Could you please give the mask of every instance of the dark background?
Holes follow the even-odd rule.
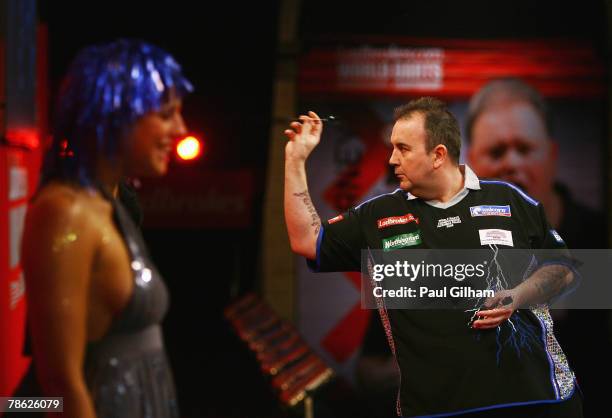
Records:
[[[206,153],[196,166],[202,170],[251,168],[255,177],[255,196],[252,226],[243,230],[146,230],[145,235],[152,254],[171,291],[173,303],[164,325],[169,357],[173,366],[184,416],[249,417],[282,415],[253,361],[222,319],[222,309],[236,294],[258,289],[260,227],[271,118],[271,97],[275,73],[279,1],[246,2],[210,1],[133,2],[126,0],[97,2],[39,2],[39,18],[49,29],[49,82],[51,97],[55,97],[58,84],[70,61],[80,49],[89,44],[125,37],[140,38],[158,45],[173,54],[197,90],[185,100],[184,113],[189,129],[205,139]],[[381,35],[481,39],[510,38],[575,38],[590,40],[607,61],[607,13],[603,1],[569,2],[521,0],[501,2],[469,1],[417,2],[413,1],[339,2],[312,0],[301,4],[298,50],[303,51],[321,42],[346,42],[346,35]],[[181,167],[171,167],[169,176],[181,176]]]

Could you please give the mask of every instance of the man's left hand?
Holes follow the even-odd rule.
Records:
[[[517,296],[515,290],[504,290],[496,293],[494,297],[487,299],[482,310],[477,313],[477,318],[473,323],[472,327],[475,329],[490,329],[495,328],[511,317],[517,307]]]

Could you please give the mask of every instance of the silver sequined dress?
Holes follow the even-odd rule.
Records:
[[[134,291],[125,309],[114,321],[108,333],[101,340],[88,344],[85,362],[85,372],[86,382],[94,403],[98,418],[174,418],[179,416],[174,384],[172,374],[166,356],[162,339],[160,324],[168,308],[169,301],[167,289],[159,273],[148,257],[142,236],[125,209],[120,203],[114,202],[115,222],[126,243],[130,254],[134,283]]]

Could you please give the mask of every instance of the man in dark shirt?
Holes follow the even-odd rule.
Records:
[[[314,112],[289,125],[285,164],[285,215],[292,250],[308,259],[311,267],[319,271],[360,271],[362,248],[390,251],[403,248],[472,249],[489,247],[551,249],[566,247],[563,240],[547,223],[542,205],[511,184],[497,181],[482,181],[466,166],[459,165],[460,136],[457,122],[441,102],[430,98],[422,98],[398,109],[391,139],[393,150],[390,161],[400,182],[400,190],[372,199],[326,222],[321,222],[308,194],[305,161],[320,139],[323,124]],[[482,309],[470,328],[465,326],[471,314],[460,311],[380,310],[392,352],[396,355],[402,378],[397,415],[416,417],[429,416],[500,416],[506,411],[514,416],[556,416],[581,417],[581,402],[575,391],[574,376],[552,333],[552,321],[546,308],[523,309],[549,300],[572,282],[573,276],[567,267],[553,264],[540,267],[524,281],[506,293],[512,296],[503,306]],[[496,342],[499,334],[511,339],[517,331],[530,336],[515,348],[501,350]]]

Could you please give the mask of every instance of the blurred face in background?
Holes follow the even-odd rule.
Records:
[[[546,195],[552,192],[558,154],[558,145],[549,138],[545,122],[539,112],[529,103],[522,101],[500,102],[486,109],[474,121],[468,155],[469,164],[478,176],[485,178],[498,178],[515,184],[538,200],[543,200]]]

